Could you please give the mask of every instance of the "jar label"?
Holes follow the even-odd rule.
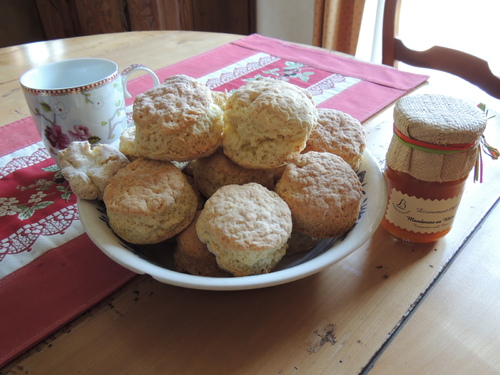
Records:
[[[389,222],[396,226],[406,230],[418,233],[434,233],[443,231],[451,228],[461,197],[461,195],[452,198],[440,200],[435,200],[419,198],[405,194],[393,188],[390,193],[387,207],[385,217]]]

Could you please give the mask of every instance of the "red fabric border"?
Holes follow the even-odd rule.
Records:
[[[40,256],[26,266],[0,280],[0,315],[1,319],[0,332],[0,366],[6,363],[70,321],[74,319],[132,279],[136,274],[122,267],[105,256],[92,242],[88,236],[84,234]]]
[[[27,117],[22,119],[0,127],[0,157],[4,156],[42,140],[31,117]]]

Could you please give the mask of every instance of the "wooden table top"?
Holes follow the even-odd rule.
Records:
[[[432,244],[411,244],[398,241],[380,227],[366,244],[343,260],[318,274],[288,284],[262,289],[232,292],[217,292],[186,289],[160,283],[147,276],[139,276],[113,295],[0,370],[3,374],[265,374],[500,374],[498,347],[500,327],[496,321],[500,312],[500,256],[498,244],[500,162],[484,157],[486,180],[481,184],[469,181],[452,231],[444,238]],[[139,62],[155,70],[227,43],[240,37],[236,35],[193,32],[156,31],[98,35],[0,48],[0,92],[2,100],[0,126],[30,116],[18,82],[19,75],[35,65],[65,58],[92,56],[115,60],[122,68]],[[392,132],[392,105],[364,123],[368,134],[368,147],[378,160],[383,160]],[[461,82],[451,87],[449,77],[442,79],[434,75],[417,92],[441,92],[469,98],[475,91]],[[500,138],[500,116],[490,120],[485,134],[488,140],[498,147]],[[500,109],[497,101],[490,104],[491,114]]]

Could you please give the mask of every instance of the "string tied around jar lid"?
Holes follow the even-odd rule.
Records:
[[[500,155],[500,151],[496,148],[489,144],[486,140],[484,134],[481,137],[481,142],[483,146],[483,151],[489,156],[493,159],[495,160],[499,159]],[[476,106],[483,111],[486,117],[486,121],[487,121],[495,117],[497,116],[495,115],[489,116],[489,112],[486,106],[486,104],[482,103],[480,103]]]
[[[499,150],[487,143],[484,135],[472,143],[464,144],[454,144],[442,145],[430,143],[411,138],[405,135],[394,125],[393,130],[395,135],[395,139],[408,147],[422,151],[437,154],[454,154],[464,152],[468,152],[476,148],[478,151],[477,159],[474,168],[474,182],[478,181],[482,184],[483,180],[483,163],[481,149],[479,146],[482,145],[485,153],[495,160],[499,158],[500,154]]]
[[[443,145],[426,142],[411,138],[405,135],[394,125],[393,128],[395,139],[408,147],[430,153],[445,155],[446,154],[453,154],[472,151],[474,149],[478,148],[478,154],[474,168],[474,181],[480,181],[481,184],[483,180],[483,164],[481,152],[479,147],[481,138],[471,143],[465,144],[453,144]]]

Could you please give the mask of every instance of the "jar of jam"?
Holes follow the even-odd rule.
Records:
[[[464,100],[442,95],[425,94],[408,96],[400,99],[396,104],[394,111],[394,133],[386,157],[386,168],[384,172],[388,189],[388,201],[382,225],[392,235],[404,241],[420,243],[433,242],[447,234],[451,229],[461,198],[468,175],[476,164],[480,147],[480,138],[486,126],[486,117],[483,111]]]

